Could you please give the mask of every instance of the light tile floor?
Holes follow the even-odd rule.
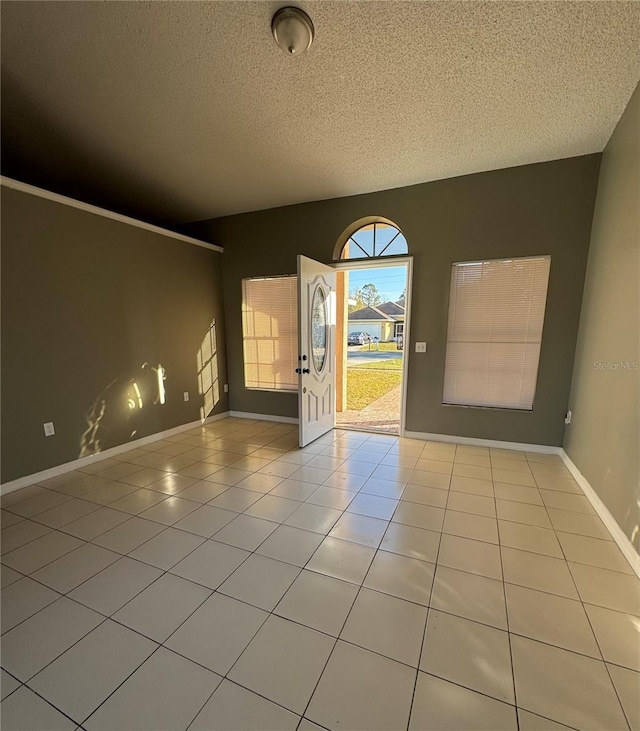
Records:
[[[412,730],[470,729],[536,731],[571,728],[640,731],[640,582],[558,457],[335,430],[303,450],[297,449],[295,427],[229,418],[146,446],[2,497],[2,729],[131,729]]]

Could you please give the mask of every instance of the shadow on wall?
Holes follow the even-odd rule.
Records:
[[[130,441],[145,433],[142,421],[149,423],[149,412],[166,404],[166,371],[161,364],[154,366],[144,363],[137,374],[130,378],[120,378],[111,382],[96,399],[86,417],[88,425],[81,438],[79,458],[90,456]],[[202,423],[220,401],[216,324],[214,319],[205,335],[196,354],[198,390],[201,397],[200,418]]]
[[[161,364],[156,367],[144,363],[137,375],[127,380],[117,379],[111,382],[96,399],[86,418],[88,427],[81,437],[79,458],[86,457],[129,441],[135,437],[140,429],[143,410],[145,417],[149,410],[164,405],[166,401],[165,380],[165,370]]]
[[[204,404],[200,407],[200,414],[201,422],[204,422],[220,400],[218,366],[217,347],[216,324],[214,320],[202,341],[197,354],[198,388]]]

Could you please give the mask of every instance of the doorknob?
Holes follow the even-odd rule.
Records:
[[[310,373],[310,369],[308,368],[305,368],[301,370],[303,374],[308,374]]]
[[[301,374],[302,372],[303,371],[299,368],[296,368],[295,371],[297,374]]]

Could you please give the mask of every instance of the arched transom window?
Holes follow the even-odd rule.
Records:
[[[407,255],[408,251],[407,241],[399,228],[390,223],[378,221],[373,223],[368,223],[355,230],[348,238],[341,251],[340,259],[354,259],[375,258],[392,256]]]

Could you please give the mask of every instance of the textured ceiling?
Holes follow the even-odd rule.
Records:
[[[157,223],[187,221],[305,201],[355,194],[482,171],[602,151],[640,77],[640,2],[302,2],[316,25],[316,41],[306,56],[287,58],[275,45],[270,34],[270,17],[284,2],[15,2],[2,1],[2,67],[3,173]]]

